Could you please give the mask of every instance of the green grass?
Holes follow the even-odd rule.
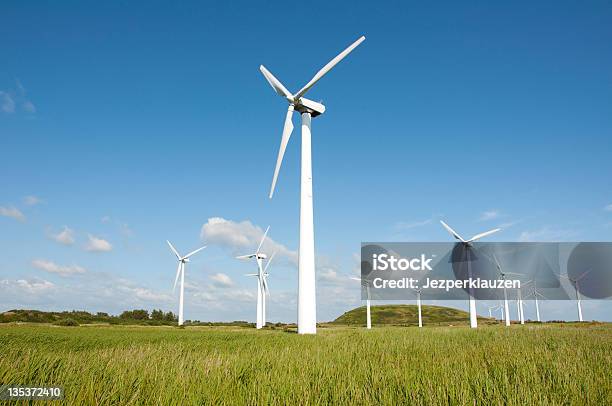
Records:
[[[69,327],[5,324],[0,327],[0,384],[61,385],[65,387],[67,404],[321,404],[510,404],[612,404],[612,326],[608,324],[590,325],[530,325],[510,327],[486,326],[475,331],[464,327],[436,327],[424,328],[381,327],[370,330],[347,327],[321,328],[317,336],[302,336],[280,330],[257,331],[249,328],[211,327],[191,327],[183,329],[170,327],[92,326]]]
[[[373,325],[390,325],[411,326],[418,325],[418,307],[415,305],[394,305],[381,305],[371,306],[371,316]],[[422,305],[422,314],[423,324],[427,326],[438,325],[469,325],[469,313],[454,308],[438,306]],[[332,322],[332,324],[359,326],[363,326],[366,322],[366,307],[362,306],[351,310],[345,313]],[[491,319],[478,317],[480,323],[497,323],[495,320]]]

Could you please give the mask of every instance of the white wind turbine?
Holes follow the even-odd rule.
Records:
[[[499,305],[492,306],[488,306],[489,318],[493,318],[492,311],[496,311],[497,310],[502,309],[502,306],[498,304]]]
[[[503,308],[505,325],[510,326],[509,306],[506,287],[505,285],[506,275],[513,275],[518,276],[523,274],[508,272],[503,271],[497,258],[493,253],[493,257],[495,261],[497,269],[501,277],[504,282],[504,290],[503,288],[504,296],[504,303]]]
[[[581,297],[579,291],[579,281],[583,279],[590,271],[590,269],[589,269],[578,277],[574,279],[568,276],[563,275],[559,275],[562,277],[568,280],[574,286],[576,294],[576,299],[579,321],[583,323],[583,316],[581,306]]]
[[[193,251],[184,256],[181,256],[172,244],[167,240],[168,245],[176,256],[178,260],[178,266],[173,288],[173,292],[175,291],[178,280],[180,275],[181,280],[180,289],[179,306],[178,325],[180,326],[184,324],[184,289],[185,267],[185,263],[190,262],[189,258],[206,247],[204,246]]]
[[[293,129],[292,117],[295,110],[301,114],[302,122],[301,169],[300,233],[299,246],[298,281],[298,334],[316,334],[316,307],[315,274],[314,232],[313,217],[312,178],[311,135],[311,118],[324,113],[326,106],[303,97],[317,82],[364,40],[365,36],[362,36],[323,67],[304,87],[294,94],[290,93],[278,79],[261,64],[260,70],[266,79],[276,92],[287,100],[289,104],[285,119],[279,151],[269,196],[272,198],[285,151]]]
[[[371,311],[370,306],[371,308],[370,294],[369,285],[362,280],[362,279],[354,277],[351,277],[352,280],[359,281],[366,289],[366,293],[367,297],[366,302],[366,327],[367,329],[371,329]]]
[[[467,240],[464,239],[442,220],[439,221],[445,229],[456,239],[460,241],[466,248],[470,248],[475,241],[489,235],[501,230],[501,228],[498,228],[481,233],[474,236]],[[470,285],[469,292],[469,298],[470,320],[470,328],[477,328],[477,323],[476,302],[475,302],[473,289]],[[472,278],[471,267],[468,259],[468,278],[471,279]]]
[[[527,297],[533,297],[535,305],[536,313],[536,318],[538,322],[541,322],[541,318],[540,313],[538,296],[539,297],[543,298],[541,299],[546,299],[546,297],[540,293],[537,289],[537,287],[535,279],[534,280],[527,282],[529,283],[533,282],[533,288],[531,292]]]
[[[268,294],[267,277],[267,269],[272,258],[271,257],[264,269],[263,265],[263,261],[267,259],[267,254],[260,252],[262,246],[265,240],[270,227],[268,226],[263,236],[255,253],[236,257],[238,259],[248,259],[255,258],[258,266],[258,272],[255,274],[247,274],[247,276],[253,276],[257,277],[257,311],[256,328],[260,329],[265,326],[266,312],[266,295]]]
[[[418,324],[419,328],[422,328],[423,325],[422,320],[421,298],[421,289],[416,289],[415,292],[417,293],[417,297],[418,317]]]

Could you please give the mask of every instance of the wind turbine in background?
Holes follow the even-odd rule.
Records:
[[[501,230],[501,228],[498,228],[481,233],[474,236],[467,240],[464,239],[457,233],[448,225],[444,221],[440,220],[440,222],[445,229],[456,239],[460,241],[464,246],[467,250],[468,256],[472,245],[472,243],[484,237],[492,234],[497,232]],[[470,328],[477,328],[477,323],[476,302],[474,298],[474,292],[472,287],[470,285],[469,290],[469,298],[470,320]],[[470,259],[468,258],[467,266],[468,274],[468,278],[472,280],[472,273],[470,263]]]
[[[421,298],[421,294],[422,290],[419,288],[420,289],[415,289],[415,291],[417,295],[418,318],[418,324],[419,328],[422,328],[423,325],[422,320],[422,313]]]
[[[499,303],[498,305],[492,306],[488,306],[489,318],[493,318],[493,316],[492,312],[496,311],[497,310],[503,310],[503,308]],[[502,319],[503,317],[503,311],[502,313]]]
[[[526,298],[533,297],[534,302],[535,304],[536,314],[536,318],[538,322],[541,322],[540,312],[539,305],[538,297],[540,297],[543,299],[548,299],[538,291],[535,279],[530,281],[527,283],[532,283],[533,288],[532,290]]]
[[[366,293],[367,297],[366,302],[366,327],[367,329],[371,329],[371,311],[370,294],[369,285],[362,280],[361,278],[351,277],[351,279],[357,281],[361,282],[361,285],[366,288]]]
[[[185,267],[185,263],[190,262],[189,258],[206,247],[204,246],[193,251],[182,257],[168,239],[167,241],[168,245],[176,256],[178,260],[178,266],[173,288],[173,292],[175,291],[178,280],[180,275],[181,282],[180,287],[179,306],[178,325],[180,326],[184,324],[184,289]]]
[[[524,313],[524,309],[522,295],[522,289],[518,287],[517,292],[517,307],[518,317],[521,325],[525,324]]]
[[[501,278],[504,282],[504,290],[503,288],[504,296],[504,303],[503,308],[505,325],[510,327],[510,322],[509,307],[506,287],[505,285],[506,275],[513,275],[518,276],[523,274],[508,272],[503,271],[499,262],[495,254],[492,255],[495,261],[497,269],[499,273]]]
[[[574,287],[576,294],[576,299],[579,321],[583,323],[583,316],[581,306],[581,297],[579,291],[579,283],[591,270],[589,269],[578,277],[576,278],[572,278],[568,276],[562,275],[558,275],[568,280]]]
[[[265,326],[266,300],[265,296],[268,292],[266,272],[269,262],[264,270],[263,261],[267,259],[267,254],[260,252],[262,246],[265,240],[270,227],[268,226],[263,236],[255,253],[235,257],[238,259],[248,259],[255,258],[258,268],[258,272],[254,274],[247,274],[247,276],[253,276],[257,277],[257,299],[256,328],[260,329]]]
[[[293,112],[297,111],[301,114],[302,122],[301,172],[300,230],[298,276],[298,334],[316,334],[316,307],[315,274],[314,232],[313,217],[312,176],[311,137],[311,118],[324,113],[326,106],[303,97],[317,82],[361,43],[366,39],[362,36],[323,67],[304,87],[294,94],[290,93],[280,81],[261,64],[260,70],[273,89],[289,103],[285,119],[279,151],[269,196],[272,198],[285,151],[294,127],[292,121]]]

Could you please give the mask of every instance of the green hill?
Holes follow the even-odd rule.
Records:
[[[416,305],[379,305],[375,306],[371,306],[372,325],[399,325],[403,326],[418,325],[418,309]],[[469,324],[469,313],[462,310],[440,306],[422,305],[422,311],[423,325],[464,325]],[[343,325],[364,325],[366,321],[366,307],[364,306],[348,311],[332,322],[332,324]],[[479,323],[496,323],[493,319],[484,318],[478,317]]]

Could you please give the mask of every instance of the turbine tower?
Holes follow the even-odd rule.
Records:
[[[543,299],[547,299],[546,297],[537,290],[537,287],[535,279],[527,283],[532,282],[533,282],[533,288],[531,292],[527,297],[533,297],[535,305],[536,313],[536,318],[538,322],[541,322],[541,318],[540,314],[539,303],[538,297],[541,297]]]
[[[369,285],[362,280],[362,279],[354,277],[351,277],[352,280],[359,281],[361,282],[362,286],[366,288],[366,293],[367,297],[366,302],[366,327],[367,329],[371,329],[371,309],[370,292]]]
[[[179,307],[178,324],[180,326],[184,324],[184,290],[185,268],[185,263],[190,262],[189,258],[198,252],[207,247],[205,246],[191,252],[184,256],[181,256],[172,244],[167,240],[168,245],[176,256],[178,260],[178,266],[173,288],[173,292],[175,291],[178,280],[180,275],[181,282],[180,287]]]
[[[472,247],[472,243],[477,240],[501,230],[500,228],[493,229],[476,235],[467,240],[464,239],[442,220],[439,221],[445,229],[456,239],[468,249],[468,254],[471,247]],[[470,320],[470,328],[477,328],[477,322],[476,303],[474,297],[474,292],[472,287],[470,285],[469,290],[469,298]],[[468,278],[472,280],[472,275],[470,263],[468,258],[467,266],[468,274]]]
[[[560,275],[560,276],[568,280],[574,286],[576,294],[576,299],[579,321],[583,323],[583,316],[581,306],[581,297],[579,291],[579,281],[583,279],[590,271],[590,269],[589,269],[578,277],[574,279],[575,278],[568,277],[570,276]]]
[[[316,307],[315,274],[314,232],[313,215],[312,178],[311,133],[311,118],[324,113],[326,106],[303,97],[317,82],[361,43],[366,39],[362,36],[323,67],[304,87],[294,94],[290,93],[280,81],[261,64],[260,70],[266,79],[276,92],[287,100],[289,104],[285,119],[279,151],[269,196],[272,198],[285,151],[293,129],[292,117],[294,111],[300,112],[302,120],[301,171],[300,227],[299,250],[298,279],[298,334],[316,334]]]
[[[503,290],[504,294],[504,303],[503,308],[505,325],[510,326],[509,306],[506,287],[505,283],[506,275],[513,275],[518,276],[523,274],[508,272],[503,271],[497,257],[493,253],[493,257],[495,261],[497,269],[499,273],[501,278],[504,282],[504,286]]]
[[[247,276],[253,276],[257,277],[257,299],[256,328],[260,329],[265,326],[266,301],[267,287],[266,271],[269,264],[269,261],[265,268],[263,266],[263,261],[267,259],[267,255],[260,251],[269,230],[270,226],[268,226],[263,236],[255,253],[235,257],[238,259],[248,259],[255,258],[258,268],[258,272],[254,274],[247,274]]]
[[[421,294],[422,290],[419,288],[420,289],[416,289],[415,291],[417,295],[418,318],[418,324],[419,328],[422,328],[423,324],[422,323],[422,318],[421,299]]]

